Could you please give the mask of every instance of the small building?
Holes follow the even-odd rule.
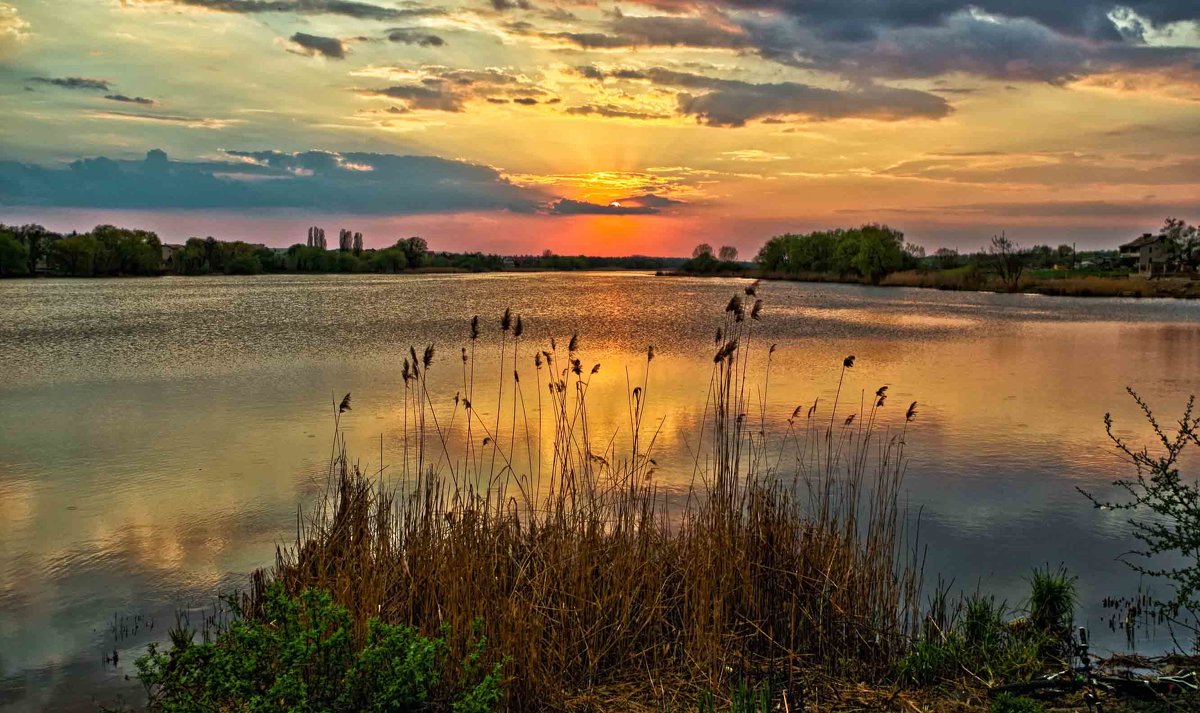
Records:
[[[161,265],[164,270],[170,268],[173,255],[178,251],[184,249],[183,245],[161,243]]]
[[[1170,248],[1170,240],[1166,235],[1146,233],[1131,242],[1121,245],[1119,249],[1119,254],[1122,260],[1128,262],[1136,262],[1137,270],[1140,274],[1153,275],[1164,274],[1169,271],[1172,252]]]

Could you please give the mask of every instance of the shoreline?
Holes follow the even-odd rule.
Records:
[[[1188,300],[1200,299],[1200,281],[1183,278],[1159,278],[1151,279],[1129,276],[1122,278],[1103,276],[1067,276],[1052,278],[1029,277],[1024,279],[1019,290],[1008,290],[991,280],[973,284],[965,281],[956,281],[945,271],[920,272],[910,271],[891,273],[876,283],[863,280],[821,273],[805,273],[793,275],[747,269],[739,272],[729,271],[706,273],[681,270],[657,271],[655,276],[668,277],[700,277],[737,278],[759,280],[852,285],[891,288],[904,287],[922,289],[1003,294],[1021,294],[1060,297],[1148,299],[1158,298]]]

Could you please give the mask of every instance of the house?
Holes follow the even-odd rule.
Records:
[[[1152,275],[1163,274],[1169,271],[1171,258],[1173,253],[1170,239],[1166,235],[1146,233],[1134,240],[1120,246],[1119,253],[1122,260],[1128,262],[1136,261],[1137,269],[1140,274]]]
[[[184,245],[169,244],[163,243],[161,246],[161,267],[164,269],[170,269],[172,257],[177,251],[184,249]]]

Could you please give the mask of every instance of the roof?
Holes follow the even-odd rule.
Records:
[[[1136,239],[1120,246],[1120,250],[1130,250],[1139,248],[1147,245],[1151,245],[1168,238],[1160,234],[1156,235],[1147,233]]]

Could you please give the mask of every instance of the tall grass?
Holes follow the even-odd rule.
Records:
[[[403,370],[404,449],[399,472],[364,473],[352,461],[339,434],[331,463],[329,491],[315,510],[299,521],[295,545],[279,550],[273,570],[257,572],[245,608],[253,616],[272,580],[294,593],[320,586],[351,613],[360,639],[370,618],[418,627],[428,635],[449,630],[451,651],[462,657],[471,643],[463,635],[479,620],[490,651],[504,657],[509,710],[632,709],[691,699],[702,690],[730,690],[737,680],[772,680],[798,700],[813,678],[825,672],[861,681],[884,677],[906,649],[916,615],[920,570],[900,506],[905,430],[915,414],[886,408],[887,387],[846,399],[855,359],[846,358],[835,402],[854,401],[852,410],[801,405],[774,425],[767,394],[775,348],[757,333],[764,309],[753,284],[733,297],[714,324],[712,367],[690,485],[683,496],[659,484],[654,450],[660,429],[648,419],[654,349],[628,375],[627,421],[616,434],[594,432],[588,414],[588,390],[601,365],[585,365],[579,337],[532,346],[521,339],[521,319],[506,311],[497,328],[473,320],[462,352],[463,390],[452,399],[430,397],[428,374],[436,366],[433,349],[410,351]],[[474,380],[476,340],[498,340],[500,383],[486,395]],[[492,414],[481,413],[475,403],[495,405]]]

